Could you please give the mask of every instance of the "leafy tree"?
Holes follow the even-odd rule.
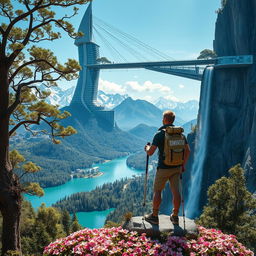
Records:
[[[57,58],[51,50],[36,46],[39,42],[58,40],[61,36],[61,31],[65,31],[70,36],[74,38],[82,35],[74,32],[73,26],[67,20],[77,14],[78,9],[76,6],[88,2],[88,0],[0,0],[0,15],[2,23],[0,25],[0,189],[0,209],[3,219],[2,248],[2,256],[8,251],[20,251],[20,220],[22,196],[21,197],[22,189],[18,176],[14,173],[9,153],[9,142],[10,136],[13,136],[19,127],[24,126],[26,130],[30,131],[34,134],[42,133],[50,135],[55,143],[60,143],[55,137],[58,136],[64,137],[76,133],[72,127],[63,127],[57,122],[69,116],[68,112],[61,113],[56,106],[49,105],[44,100],[49,94],[49,92],[40,90],[38,86],[42,84],[47,87],[56,86],[58,81],[62,79],[69,80],[77,78],[77,72],[80,68],[77,61],[70,59],[64,64],[60,64]],[[62,8],[74,6],[73,13],[69,15],[62,14],[60,18],[52,9]],[[35,132],[31,130],[31,125],[37,125],[43,122],[48,126],[49,130],[45,129]],[[32,169],[32,164],[27,164],[28,171]]]
[[[216,53],[212,50],[208,49],[205,49],[201,51],[200,54],[197,59],[210,59],[215,58],[217,57]]]
[[[208,204],[204,207],[203,212],[199,219],[198,224],[208,227],[221,229],[223,232],[235,234],[240,241],[250,248],[256,250],[256,217],[255,212],[256,204],[256,200],[251,193],[247,190],[244,171],[239,164],[229,170],[230,177],[223,177],[216,181],[208,190]]]
[[[99,62],[105,64],[109,64],[112,62],[110,61],[105,57],[101,57],[96,60]]]

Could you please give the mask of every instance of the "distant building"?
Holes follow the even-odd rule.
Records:
[[[78,48],[79,56],[79,62],[82,69],[79,74],[79,78],[77,84],[74,95],[70,104],[70,106],[80,109],[84,109],[97,119],[101,124],[106,125],[110,127],[114,127],[114,111],[105,110],[104,107],[97,104],[97,98],[99,75],[99,69],[90,69],[86,66],[89,64],[97,64],[97,59],[100,59],[99,52],[99,47],[96,43],[92,42],[92,2],[90,2],[79,27],[79,32],[82,32],[84,35],[80,37],[75,40],[75,44]]]

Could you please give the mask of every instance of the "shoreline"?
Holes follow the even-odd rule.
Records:
[[[100,172],[94,175],[88,176],[88,175],[82,178],[88,179],[89,178],[96,178],[101,176],[105,173],[102,172]]]

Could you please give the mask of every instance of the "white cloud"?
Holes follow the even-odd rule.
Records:
[[[147,92],[154,93],[152,92],[161,93],[172,93],[172,90],[167,86],[163,85],[159,83],[154,83],[150,81],[146,81],[142,84],[140,84],[136,81],[128,81],[127,83],[126,81],[127,89],[129,89],[128,87],[134,91],[141,92]]]
[[[137,81],[128,81],[124,84],[118,84],[114,82],[106,81],[108,80],[99,79],[99,89],[107,93],[113,94],[118,93],[122,95],[127,94],[134,99],[141,99],[146,100],[150,102],[152,102],[156,101],[159,97],[163,97],[177,102],[181,100],[174,96],[174,93],[172,89],[166,85],[161,84],[159,83],[155,83],[151,81],[146,81],[142,83],[140,83]]]
[[[99,79],[99,89],[105,92],[105,93],[116,94],[114,93],[125,94],[126,92],[125,87],[116,83],[105,80]]]
[[[179,88],[183,89],[185,86],[183,84],[179,84]]]
[[[177,102],[181,102],[181,100],[176,97],[172,95],[171,95],[164,96],[165,99]]]

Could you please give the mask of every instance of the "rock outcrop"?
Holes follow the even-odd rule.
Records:
[[[131,231],[135,231],[139,233],[140,234],[145,233],[149,236],[151,237],[158,238],[164,233],[166,233],[170,234],[174,236],[186,236],[184,235],[192,236],[196,236],[198,233],[197,227],[194,221],[190,219],[186,218],[185,219],[185,228],[184,225],[184,218],[180,216],[179,219],[180,224],[178,225],[173,225],[170,220],[170,216],[168,215],[161,215],[163,214],[159,215],[159,225],[153,225],[145,221],[143,217],[141,216],[132,217],[130,221],[124,224],[124,228],[125,228]]]

